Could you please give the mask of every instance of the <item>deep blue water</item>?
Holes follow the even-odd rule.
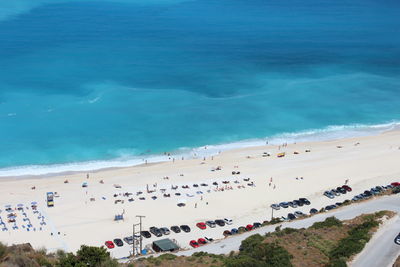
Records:
[[[148,1],[109,0],[41,1],[19,0],[17,5],[0,2],[0,168],[29,165],[64,163],[111,159],[146,154],[156,154],[181,148],[235,142],[246,139],[265,138],[284,133],[320,129],[333,125],[372,125],[400,120],[400,2],[393,0],[292,0],[282,1],[254,0],[250,1],[238,0]]]

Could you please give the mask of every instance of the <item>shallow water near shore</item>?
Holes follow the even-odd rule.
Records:
[[[273,142],[310,141],[371,134],[395,128],[400,117],[400,64],[399,3],[395,1],[316,1],[267,2],[263,1],[150,1],[63,1],[20,1],[20,5],[0,4],[0,176],[35,174],[128,166],[142,163],[145,158],[150,162],[168,160],[162,153],[168,151],[187,156],[204,153],[200,147],[208,145],[207,156],[225,149]]]

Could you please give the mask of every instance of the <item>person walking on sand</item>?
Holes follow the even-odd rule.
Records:
[[[197,203],[195,203],[195,208],[197,208]]]
[[[276,185],[274,183],[273,189],[277,188],[276,187]]]

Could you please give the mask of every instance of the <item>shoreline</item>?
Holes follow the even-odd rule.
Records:
[[[128,168],[153,164],[159,164],[172,161],[172,159],[179,161],[183,158],[186,160],[215,156],[222,152],[231,151],[242,149],[260,147],[264,147],[266,142],[273,147],[284,143],[289,144],[302,143],[325,142],[351,138],[355,138],[375,135],[384,133],[390,131],[400,130],[400,121],[392,121],[386,123],[367,125],[358,124],[343,126],[331,126],[321,129],[313,129],[291,133],[284,133],[273,136],[269,138],[243,140],[231,143],[212,145],[208,145],[192,148],[181,148],[168,154],[161,154],[147,155],[147,157],[134,156],[130,159],[118,159],[76,162],[56,164],[40,165],[30,165],[0,168],[0,182],[6,180],[43,178],[88,173],[96,173],[104,171]],[[17,173],[22,171],[22,175]]]

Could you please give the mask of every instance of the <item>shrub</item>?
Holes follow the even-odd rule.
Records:
[[[243,254],[247,254],[250,255],[254,252],[255,248],[261,244],[264,239],[260,234],[256,234],[249,237],[242,241],[241,245],[239,250],[242,251],[239,253]]]
[[[331,261],[330,261],[328,265],[325,267],[347,267],[347,264],[345,260],[341,259],[335,259]]]
[[[83,245],[82,245],[80,249],[77,252],[77,256],[78,262],[82,263],[86,266],[95,267],[99,265],[104,262],[109,262],[110,258],[110,253],[103,247],[94,247]]]
[[[0,259],[2,259],[7,253],[7,246],[3,245],[0,241]]]
[[[292,266],[291,262],[291,258],[293,258],[293,256],[284,248],[276,243],[264,243],[260,245],[259,245],[255,252],[255,258],[259,260],[265,264],[262,266],[271,267],[290,267]]]
[[[167,254],[160,255],[158,258],[161,260],[175,260],[173,259],[177,258],[177,256],[173,254],[169,253],[165,253]]]
[[[246,256],[241,256],[229,258],[226,258],[224,261],[224,266],[229,267],[250,267],[248,266],[255,267],[262,267],[263,265],[263,263],[249,256],[245,255]]]
[[[380,224],[377,222],[372,220],[368,220],[349,231],[349,235],[345,238],[341,239],[335,248],[331,251],[329,256],[331,260],[331,262],[337,259],[346,259],[355,254],[361,252],[367,242],[369,241],[370,237],[369,231]]]
[[[277,224],[281,222],[280,218],[272,218],[270,222],[268,223],[271,224]]]
[[[318,229],[327,227],[340,226],[338,227],[342,226],[342,222],[335,217],[329,217],[324,220],[326,221],[320,222],[316,222],[309,228]]]

